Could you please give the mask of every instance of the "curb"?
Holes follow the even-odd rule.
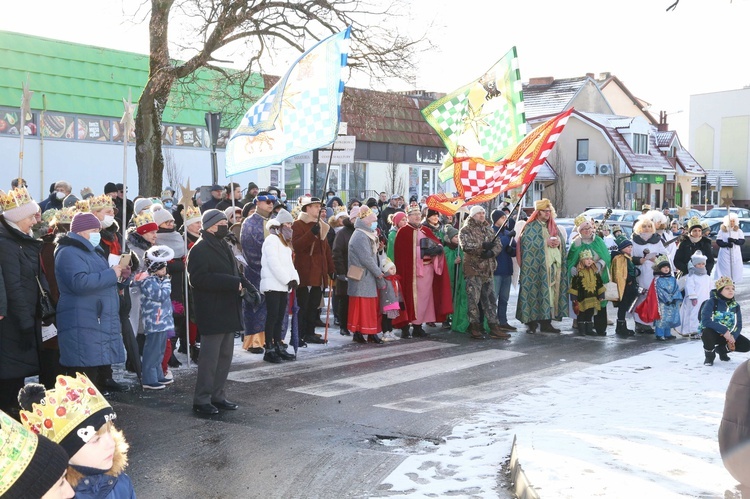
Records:
[[[514,435],[511,451],[509,467],[510,467],[510,478],[512,485],[512,491],[517,499],[540,499],[540,497],[528,479],[518,459],[518,454],[516,442],[518,437]]]

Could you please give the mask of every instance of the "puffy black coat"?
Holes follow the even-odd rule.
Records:
[[[44,278],[41,273],[40,256],[42,242],[8,225],[4,218],[0,214],[0,316],[4,317],[0,322],[0,379],[19,378],[38,374],[40,365],[39,360],[39,353],[41,346],[41,322],[37,316],[37,309],[39,298],[39,289],[36,279],[38,275],[44,284]]]
[[[201,335],[233,333],[244,329],[242,321],[242,300],[239,289],[242,279],[232,252],[227,243],[210,233],[202,231],[202,236],[189,251],[187,266],[189,284],[193,291],[194,307],[196,321]]]

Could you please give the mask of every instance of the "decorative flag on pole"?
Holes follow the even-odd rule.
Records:
[[[342,70],[346,65],[351,27],[318,43],[299,58],[279,81],[248,110],[237,129],[233,133],[227,145],[225,174],[229,176],[279,163],[292,156],[331,144],[336,140],[340,118],[340,106],[344,88],[341,78]]]
[[[26,125],[26,116],[31,114],[31,99],[34,93],[35,92],[29,90],[29,76],[27,72],[27,78],[25,83],[22,83],[22,98],[20,110],[19,141],[19,172],[18,176],[19,180],[19,185],[23,175],[24,140]]]
[[[422,111],[424,118],[438,133],[448,150],[448,157],[439,173],[439,179],[443,182],[454,176],[453,157],[472,157],[483,158],[490,161],[496,161],[506,156],[526,133],[526,122],[524,112],[522,87],[516,50],[515,46],[481,77],[475,81],[432,103]]]
[[[549,120],[533,130],[500,162],[491,162],[480,158],[458,157],[452,158],[455,165],[454,181],[459,195],[452,197],[442,194],[430,196],[427,202],[429,207],[445,214],[454,214],[463,204],[479,204],[490,200],[504,192],[531,184],[550,153],[563,130],[573,109],[571,109]]]

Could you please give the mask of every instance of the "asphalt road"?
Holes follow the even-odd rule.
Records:
[[[118,424],[131,444],[129,472],[139,498],[203,498],[288,497],[331,498],[387,496],[388,490],[378,485],[408,454],[430,452],[468,414],[480,411],[483,405],[497,403],[565,373],[627,357],[664,346],[647,334],[628,339],[617,338],[611,325],[608,337],[580,337],[572,334],[570,318],[555,324],[563,329],[563,335],[514,333],[511,341],[471,341],[466,335],[432,328],[428,339],[392,341],[384,345],[360,345],[332,330],[329,345],[313,345],[300,351],[297,361],[276,365],[263,362],[262,357],[241,351],[238,340],[228,388],[229,398],[242,406],[209,419],[195,416],[191,410],[196,369],[174,368],[175,383],[162,392],[143,392],[139,387],[112,397]],[[748,305],[744,285],[737,296],[744,307]]]

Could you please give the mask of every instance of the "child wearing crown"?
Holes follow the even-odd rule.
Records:
[[[712,285],[712,280],[706,269],[706,264],[707,258],[699,249],[692,255],[688,266],[689,272],[685,279],[685,295],[680,314],[681,324],[680,332],[681,336],[700,337],[699,328],[700,324],[699,311],[702,304],[709,298]]]
[[[174,257],[174,251],[169,247],[156,245],[145,252],[145,264],[147,273],[140,274],[136,279],[136,285],[141,289],[141,313],[144,326],[145,340],[142,358],[142,385],[145,390],[164,390],[165,385],[173,383],[173,379],[165,377],[162,368],[162,361],[168,336],[174,336],[174,330],[173,307],[171,299],[171,280],[167,273],[167,262]]]
[[[657,340],[661,341],[675,339],[675,336],[671,334],[671,329],[680,326],[680,304],[682,300],[682,292],[679,288],[677,280],[672,274],[671,264],[667,255],[663,254],[654,260],[653,268],[654,280],[654,284],[658,301],[659,314],[660,318],[654,321],[655,336]]]
[[[750,351],[750,340],[741,334],[742,328],[741,310],[739,304],[735,299],[735,284],[728,276],[723,276],[715,282],[715,290],[711,291],[710,297],[704,304],[700,311],[700,331],[705,353],[704,365],[712,366],[717,353],[722,361],[729,361],[728,351],[746,352]]]
[[[579,335],[599,335],[594,330],[593,315],[601,310],[601,301],[604,297],[605,288],[595,263],[592,251],[584,248],[579,254],[579,259],[574,271],[569,291],[570,297],[577,314],[577,324]],[[607,335],[605,330],[601,336]]]
[[[77,498],[135,498],[135,492],[130,478],[124,471],[127,465],[128,446],[123,434],[113,426],[116,415],[111,406],[91,381],[84,375],[79,373],[74,377],[59,375],[54,389],[46,390],[42,384],[28,384],[17,394],[21,409],[21,422],[26,428],[59,444],[66,451],[69,458],[67,476]]]

